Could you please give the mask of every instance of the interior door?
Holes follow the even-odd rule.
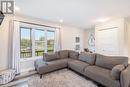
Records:
[[[118,55],[119,53],[119,49],[118,34],[118,28],[110,28],[106,29],[101,29],[97,31],[97,39],[96,37],[97,41],[96,44],[97,44],[96,48],[97,46],[97,52],[102,54],[109,55]]]

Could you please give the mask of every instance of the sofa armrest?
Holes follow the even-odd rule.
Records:
[[[47,62],[46,62],[42,59],[38,59],[34,61],[34,66],[36,70],[40,64],[40,66],[48,65]]]
[[[111,71],[111,75],[114,80],[119,80],[120,79],[120,75],[121,73],[125,68],[126,67],[122,64],[121,64],[114,66]]]
[[[129,87],[130,83],[130,63],[127,68],[126,66],[126,69],[121,72],[120,79],[121,87]]]

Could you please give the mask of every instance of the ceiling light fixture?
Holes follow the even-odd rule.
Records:
[[[108,18],[102,18],[97,21],[99,22],[103,22],[101,23],[108,21],[110,19]]]
[[[60,19],[59,22],[62,23],[63,23],[63,19]]]
[[[15,6],[15,11],[19,11],[21,9],[19,7]]]

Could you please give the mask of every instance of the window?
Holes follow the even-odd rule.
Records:
[[[35,56],[42,56],[45,51],[44,48],[45,50],[45,34],[43,30],[35,30]]]
[[[53,31],[47,31],[47,52],[54,52],[54,46],[55,36],[55,32]]]
[[[31,44],[31,29],[27,28],[25,28],[21,27],[20,30],[21,34],[20,43],[20,51],[21,55],[20,53],[21,58],[33,57],[32,56],[32,51],[31,47],[32,49]]]
[[[20,36],[21,34],[20,39],[20,49],[21,47],[20,52],[21,58],[29,58],[41,56],[44,54],[42,53],[49,52],[54,52],[55,40],[55,31],[49,30],[40,29],[36,29],[30,28],[20,27]]]

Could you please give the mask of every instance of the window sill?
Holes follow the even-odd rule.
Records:
[[[38,57],[32,58],[34,57],[28,58],[21,58],[20,61],[21,62],[33,61],[38,59],[42,59],[44,57],[40,56]]]

